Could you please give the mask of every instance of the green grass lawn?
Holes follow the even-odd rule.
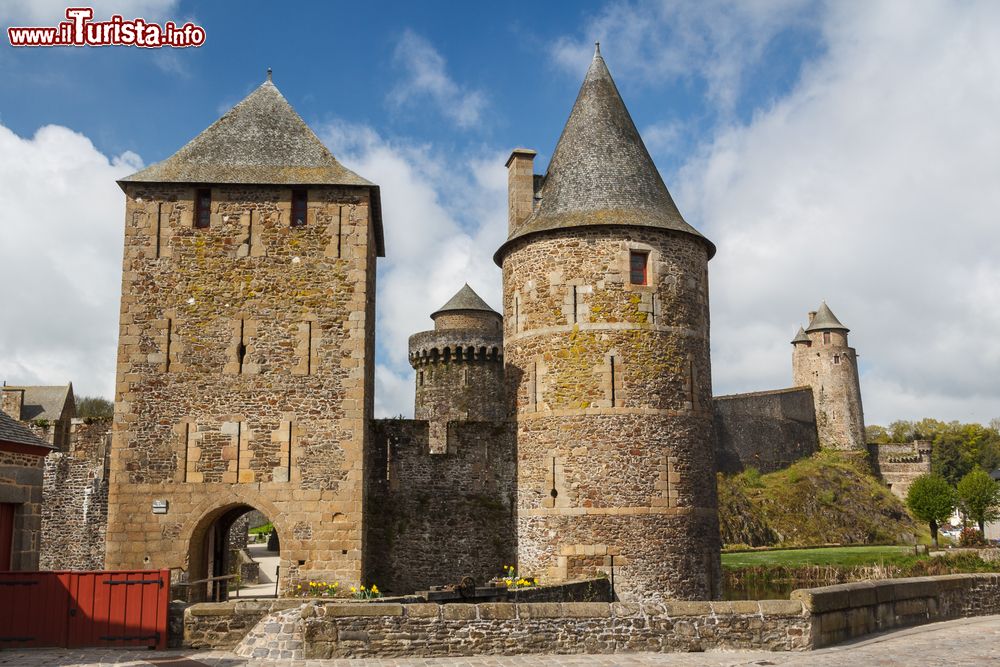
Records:
[[[855,566],[882,563],[897,562],[914,556],[913,546],[856,546],[854,547],[829,547],[810,549],[776,550],[768,551],[729,553],[722,554],[722,566],[728,568],[733,568],[782,565],[792,567],[799,566],[820,565]]]

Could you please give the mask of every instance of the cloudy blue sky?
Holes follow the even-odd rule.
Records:
[[[1000,413],[1000,2],[615,1],[603,2],[193,2],[189,0],[94,1],[98,15],[197,22],[208,32],[204,47],[184,50],[113,48],[12,49],[3,38],[0,54],[0,377],[11,383],[74,383],[78,393],[113,395],[124,198],[113,179],[168,156],[258,85],[270,65],[279,88],[343,163],[382,187],[388,256],[379,265],[377,408],[380,415],[412,413],[412,374],[406,362],[406,338],[431,324],[427,316],[466,281],[498,307],[501,275],[490,259],[506,233],[505,159],[515,145],[537,149],[544,170],[597,40],[647,146],[686,218],[719,246],[710,267],[715,394],[783,387],[791,382],[789,339],[823,298],[847,325],[860,354],[866,419],[870,424],[923,416],[985,422]],[[55,25],[66,6],[50,0],[0,0],[0,25]]]

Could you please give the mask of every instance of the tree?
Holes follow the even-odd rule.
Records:
[[[938,546],[938,524],[948,519],[954,511],[957,499],[955,489],[940,475],[929,473],[920,476],[913,481],[907,493],[906,504],[915,518],[928,523],[935,546]]]
[[[111,418],[113,415],[114,406],[112,402],[105,398],[97,396],[76,397],[76,408],[77,416],[84,419],[93,418]]]
[[[960,506],[964,514],[977,522],[980,532],[984,534],[986,522],[996,520],[1000,515],[998,508],[1000,501],[1000,487],[983,468],[976,468],[964,476],[960,481],[957,487],[957,493]]]

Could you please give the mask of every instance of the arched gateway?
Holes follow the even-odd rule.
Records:
[[[260,533],[263,544],[247,544],[247,522],[239,520],[252,515],[267,516],[258,509],[246,503],[227,503],[204,514],[194,526],[189,539],[187,578],[188,599],[192,601],[224,601],[233,595],[237,597],[271,597],[277,592],[276,577],[282,570],[280,559],[280,531],[275,518],[267,517],[267,522],[273,527]],[[277,571],[266,567],[264,560],[270,561],[279,558]],[[248,582],[247,571],[253,574]],[[268,558],[259,558],[266,553]],[[248,570],[247,564],[254,566]]]

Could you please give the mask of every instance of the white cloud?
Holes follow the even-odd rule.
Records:
[[[852,331],[851,338],[861,355],[866,419],[870,424],[917,417],[987,421],[1000,414],[1000,225],[996,225],[1000,201],[1000,85],[1000,4],[986,2],[957,5],[881,3],[830,3],[822,20],[827,51],[807,67],[790,93],[746,124],[724,128],[684,169],[674,191],[688,219],[715,241],[720,251],[712,262],[713,372],[717,394],[788,385],[790,378],[790,339],[806,313],[824,299]]]
[[[79,6],[94,8],[94,20],[106,19],[113,14],[120,14],[126,19],[139,18],[159,22],[166,18],[171,18],[170,14],[178,4],[178,0],[89,0],[83,3],[75,3],[64,0],[5,0],[0,10],[0,21],[5,27],[10,25],[51,26],[65,20],[66,7]]]
[[[154,53],[151,59],[154,65],[161,71],[166,74],[175,76],[185,79],[191,78],[192,74],[181,54],[176,50],[161,50]]]
[[[59,125],[42,126],[31,139],[22,138],[0,125],[0,200],[5,208],[0,230],[0,299],[4,312],[0,348],[0,377],[11,383],[54,384],[73,381],[78,394],[113,396],[121,268],[123,195],[114,180],[141,168],[141,160],[131,152],[111,159],[100,153],[86,137]]]
[[[486,105],[486,97],[481,91],[464,88],[455,82],[447,72],[447,64],[444,58],[429,41],[410,30],[406,30],[397,44],[394,53],[394,60],[397,66],[405,71],[405,79],[397,83],[389,95],[389,100],[397,106],[410,105],[422,99],[430,100],[437,108],[438,112],[444,115],[461,128],[468,128],[480,122]]]
[[[320,135],[342,163],[380,186],[386,243],[386,258],[380,259],[377,286],[377,339],[381,359],[376,371],[376,412],[378,416],[411,415],[413,410],[413,378],[407,359],[408,336],[433,327],[429,316],[467,282],[494,308],[501,308],[500,274],[491,257],[506,235],[506,172],[503,166],[506,155],[499,152],[460,156],[445,155],[427,146],[387,141],[368,126],[338,122],[321,129]]]
[[[809,25],[812,19],[807,0],[768,0],[733,2],[722,0],[687,2],[675,0],[650,0],[642,3],[620,0],[608,4],[586,24],[580,37],[562,37],[551,47],[556,63],[575,76],[584,71],[592,56],[595,41],[601,41],[602,52],[612,61],[615,76],[621,80],[633,80],[660,87],[663,83],[696,78],[704,82],[708,98],[715,109],[725,115],[732,111],[741,91],[746,72],[761,62],[769,45],[784,30]]]

